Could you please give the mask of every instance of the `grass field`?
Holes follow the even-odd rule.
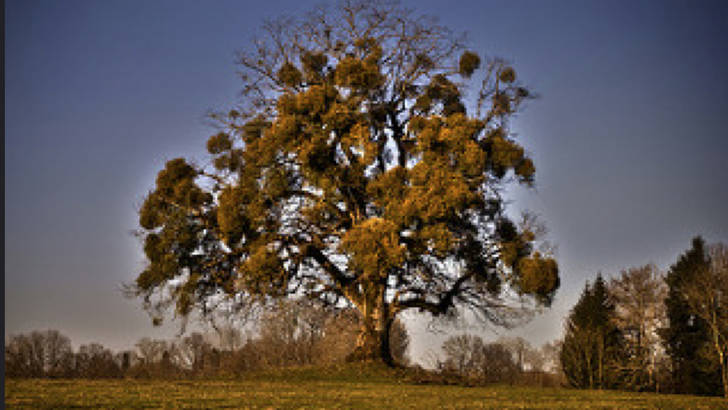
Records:
[[[349,371],[342,373],[315,370],[265,373],[238,380],[198,380],[176,381],[150,380],[5,380],[5,403],[8,408],[275,408],[413,408],[421,409],[444,408],[668,408],[674,409],[695,408],[728,408],[728,401],[718,398],[605,391],[586,391],[563,389],[504,386],[473,387],[412,384],[392,376],[364,372],[362,376],[354,375]]]

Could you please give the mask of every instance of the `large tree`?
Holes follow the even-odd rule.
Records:
[[[677,262],[671,266],[665,279],[668,289],[668,294],[665,300],[668,323],[661,333],[667,354],[671,358],[674,390],[678,393],[697,394],[719,394],[721,382],[719,370],[711,365],[711,361],[705,354],[709,348],[710,335],[709,324],[693,310],[688,302],[686,291],[697,280],[701,273],[710,269],[710,262],[704,241],[700,236],[692,240],[692,247],[679,257]],[[701,292],[708,292],[708,289],[701,289]]]
[[[238,300],[262,300],[292,295],[305,296],[332,304],[355,306],[363,318],[355,356],[390,361],[389,330],[398,313],[413,308],[439,317],[467,307],[483,319],[504,325],[520,307],[549,304],[560,282],[555,260],[534,250],[534,231],[521,228],[506,216],[501,190],[510,181],[531,185],[535,177],[534,164],[509,131],[509,121],[531,94],[518,81],[514,69],[498,59],[485,60],[465,49],[449,30],[390,3],[346,2],[334,8],[319,8],[301,20],[284,19],[264,24],[262,37],[239,56],[244,99],[231,111],[214,115],[221,129],[206,143],[213,160],[206,167],[181,158],[168,161],[139,211],[148,267],[136,278],[136,293],[155,309],[173,303],[178,314],[185,315],[197,308],[204,312],[226,296]],[[474,92],[466,99],[464,92],[472,86]]]

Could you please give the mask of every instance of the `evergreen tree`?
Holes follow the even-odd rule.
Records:
[[[612,388],[618,384],[618,377],[617,364],[621,361],[622,337],[619,330],[614,322],[615,308],[601,274],[599,274],[592,287],[588,282],[577,303],[570,312],[566,325],[566,332],[560,355],[563,370],[569,383],[574,387],[585,388]]]
[[[692,312],[686,298],[684,290],[686,285],[693,282],[701,270],[709,270],[710,262],[705,248],[705,244],[701,236],[693,239],[691,249],[684,253],[670,269],[665,279],[668,287],[668,295],[665,302],[667,312],[668,326],[662,330],[661,335],[672,364],[673,387],[675,392],[689,394],[720,394],[721,390],[720,370],[712,366],[707,354],[710,350],[707,345],[710,339],[709,329],[706,322]]]

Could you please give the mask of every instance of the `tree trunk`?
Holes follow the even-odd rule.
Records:
[[[587,367],[588,381],[588,387],[591,389],[595,388],[594,387],[594,372],[592,366],[592,360],[590,352],[585,350],[585,358]]]
[[[720,354],[721,363],[721,367],[722,381],[724,393],[724,398],[728,400],[728,357],[723,353]]]
[[[393,320],[380,317],[365,317],[361,326],[354,351],[350,357],[351,361],[381,361],[390,366],[394,366],[394,362],[390,348],[390,331]]]
[[[391,352],[390,345],[390,331],[395,318],[390,313],[388,307],[384,299],[383,290],[381,294],[371,298],[361,306],[359,308],[362,317],[361,322],[360,330],[354,351],[349,358],[352,361],[381,361],[390,367],[395,365]]]
[[[598,363],[597,361],[598,369],[598,376],[599,390],[604,389],[604,362],[605,358],[604,349],[604,336],[600,334],[598,337]]]

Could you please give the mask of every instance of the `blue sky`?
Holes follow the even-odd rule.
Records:
[[[204,142],[214,131],[203,120],[208,111],[234,104],[241,86],[236,77],[235,52],[246,47],[264,19],[308,10],[317,3],[294,1],[241,2],[235,1],[6,1],[5,118],[5,335],[36,329],[57,328],[70,336],[76,345],[96,340],[116,349],[130,346],[141,336],[168,337],[177,326],[154,328],[138,302],[123,299],[118,287],[134,278],[144,264],[140,246],[130,232],[137,227],[136,210],[166,160],[183,155],[204,161]],[[709,241],[728,241],[728,52],[728,6],[723,1],[473,1],[451,2],[420,1],[404,3],[454,29],[468,31],[470,48],[482,54],[503,57],[513,62],[520,78],[540,94],[512,123],[537,166],[536,189],[512,189],[513,210],[530,209],[540,214],[550,227],[550,239],[558,245],[562,284],[553,309],[517,332],[538,343],[560,336],[563,317],[576,300],[584,282],[600,271],[609,276],[623,268],[652,262],[666,269],[699,233]],[[436,345],[439,337],[426,334],[417,320],[411,324],[418,353]]]

